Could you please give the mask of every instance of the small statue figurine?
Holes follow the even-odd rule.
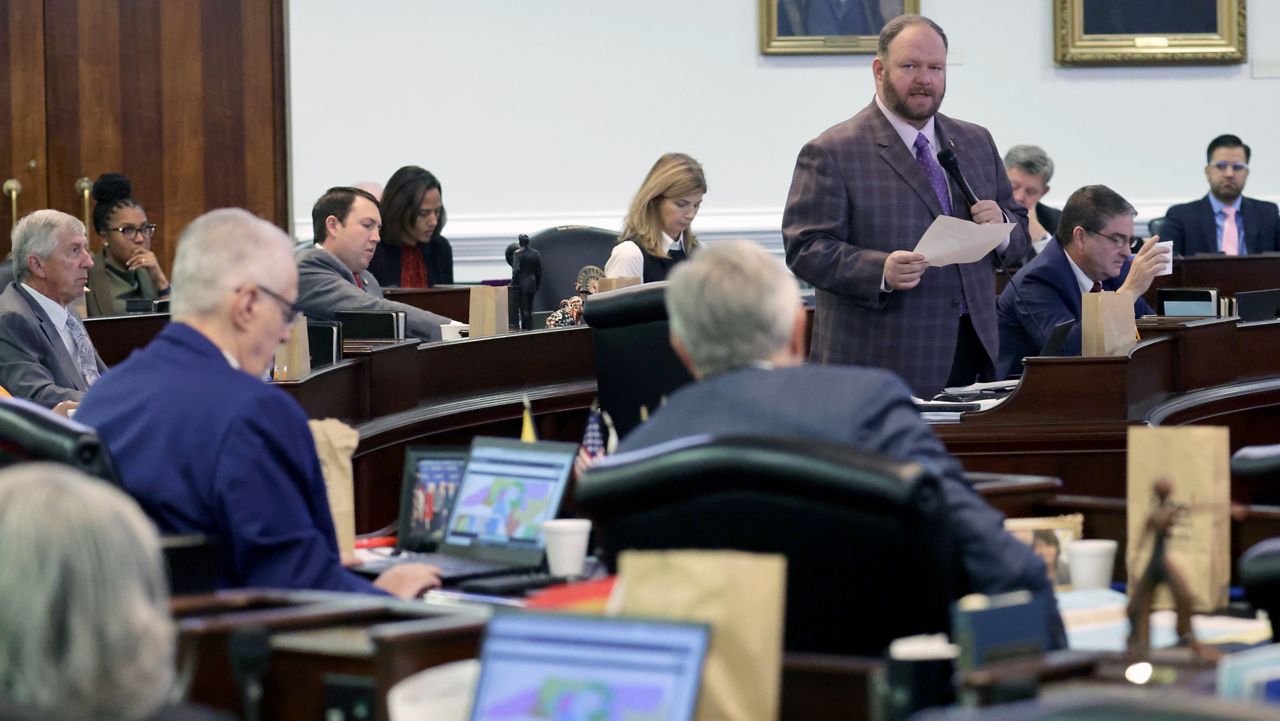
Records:
[[[1198,657],[1211,660],[1219,654],[1213,649],[1200,645],[1194,636],[1191,623],[1192,597],[1182,573],[1167,555],[1167,542],[1172,528],[1187,511],[1187,507],[1170,501],[1172,485],[1168,479],[1160,479],[1153,486],[1153,506],[1144,528],[1142,544],[1150,537],[1153,543],[1153,550],[1146,570],[1131,591],[1127,612],[1130,624],[1127,646],[1129,655],[1134,658],[1147,658],[1150,653],[1150,619],[1155,592],[1161,583],[1167,584],[1174,601],[1178,646],[1188,648]]]
[[[517,296],[517,307],[521,330],[528,330],[532,328],[532,309],[533,299],[540,285],[542,272],[540,252],[529,246],[529,237],[523,234],[518,237],[518,246],[512,255],[512,280],[511,285]]]

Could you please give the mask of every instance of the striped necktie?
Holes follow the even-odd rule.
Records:
[[[71,335],[77,351],[78,363],[83,377],[87,385],[91,386],[100,376],[97,366],[94,349],[83,326],[73,313],[68,312],[66,326]]]

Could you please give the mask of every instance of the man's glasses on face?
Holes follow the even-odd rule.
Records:
[[[128,240],[134,240],[140,232],[144,238],[151,238],[157,229],[157,225],[153,223],[148,223],[141,226],[126,225],[114,228],[108,228],[109,231],[120,233]]]
[[[1209,165],[1220,172],[1225,172],[1229,169],[1237,173],[1248,171],[1249,167],[1247,163],[1240,162],[1218,161]]]
[[[255,284],[256,289],[279,303],[282,308],[282,317],[287,325],[292,325],[302,312],[300,308],[294,303],[288,300],[282,296],[261,285]]]
[[[1120,235],[1109,235],[1105,234],[1085,228],[1081,228],[1086,232],[1109,241],[1116,249],[1123,248],[1130,249],[1132,242],[1132,238],[1128,238]]]

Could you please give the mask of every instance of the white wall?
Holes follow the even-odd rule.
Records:
[[[760,56],[756,0],[649,0],[627,3],[567,0],[293,0],[288,7],[292,199],[299,237],[310,237],[309,208],[327,186],[369,179],[383,182],[401,164],[422,164],[442,180],[460,281],[505,275],[501,250],[519,234],[567,222],[617,228],[630,197],[657,156],[672,149],[690,152],[707,168],[709,192],[695,227],[707,238],[746,234],[774,247],[796,153],[805,141],[863,107],[873,95],[869,56]],[[1256,157],[1247,192],[1256,197],[1280,198],[1279,80],[1252,78],[1252,65],[1137,68],[1055,68],[1050,2],[1023,0],[922,0],[922,10],[948,30],[952,53],[943,112],[988,126],[1001,149],[1023,141],[1044,145],[1059,166],[1048,201],[1060,205],[1075,186],[1102,181],[1129,197],[1145,217],[1162,214],[1167,205],[1204,194],[1203,151],[1212,136],[1233,131],[1252,146]],[[1252,2],[1249,7],[1249,48],[1252,61],[1280,62],[1280,38],[1261,30],[1280,26],[1280,2]]]

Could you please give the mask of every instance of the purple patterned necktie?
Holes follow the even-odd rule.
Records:
[[[931,149],[927,139],[923,134],[919,133],[914,143],[915,157],[940,202],[944,215],[951,215],[952,209],[948,184],[943,170]]]

